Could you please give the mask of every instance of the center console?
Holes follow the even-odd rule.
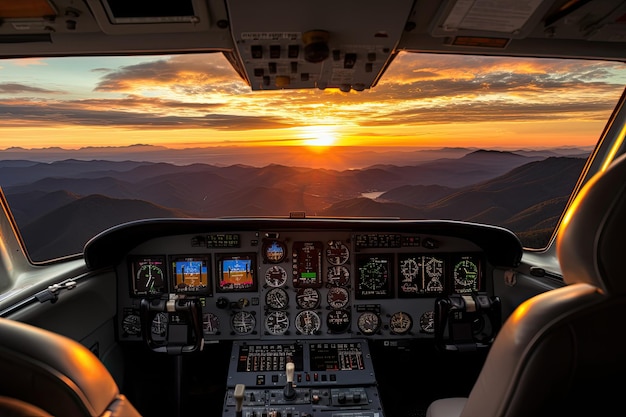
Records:
[[[223,417],[312,417],[321,415],[331,417],[383,417],[383,412],[375,377],[373,365],[367,342],[363,339],[321,341],[253,342],[233,342],[228,373],[228,387],[224,402]]]

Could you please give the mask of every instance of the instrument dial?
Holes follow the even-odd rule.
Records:
[[[265,321],[265,328],[268,333],[272,335],[282,335],[286,333],[289,327],[289,317],[285,311],[278,310],[276,311],[270,311],[267,315]]]
[[[295,325],[297,330],[301,333],[305,335],[310,335],[318,333],[321,326],[321,320],[319,316],[315,311],[309,310],[306,310],[299,312],[295,319]]]
[[[287,279],[287,273],[285,269],[281,266],[277,265],[273,265],[266,270],[265,277],[265,281],[268,286],[273,287],[281,287],[286,283]]]
[[[357,258],[357,267],[358,275],[356,278],[356,297],[360,299],[363,298],[390,298],[393,293],[390,285],[393,281],[392,270],[393,260],[393,256],[389,254],[382,255],[370,256],[368,255]]]
[[[164,312],[158,312],[155,316],[152,322],[151,329],[152,334],[156,336],[165,336],[167,331],[168,319],[168,314]]]
[[[381,325],[381,321],[379,315],[373,312],[368,311],[361,314],[357,321],[357,325],[362,334],[366,335],[370,335],[374,334],[379,331]]]
[[[479,268],[476,262],[469,258],[465,258],[455,264],[453,270],[453,275],[456,291],[461,292],[468,292],[477,290],[479,273]]]
[[[330,241],[326,250],[326,257],[328,261],[331,265],[342,265],[346,263],[349,258],[350,252],[347,246],[340,241]]]
[[[333,286],[347,286],[350,282],[350,272],[348,268],[344,265],[336,265],[328,268],[327,275],[327,284]]]
[[[444,291],[443,283],[442,278],[444,274],[444,261],[440,259],[433,256],[426,256],[423,261],[424,263],[424,269],[426,285],[425,291],[428,293],[440,293]]]
[[[278,263],[282,262],[285,258],[287,253],[286,245],[282,242],[277,240],[271,240],[263,244],[263,255],[265,260],[270,263]]]
[[[140,265],[135,274],[134,290],[135,294],[156,294],[164,292],[166,285],[164,276],[165,276],[162,263],[145,262]]]
[[[330,331],[333,333],[343,333],[349,329],[351,320],[349,311],[338,309],[340,310],[333,310],[329,312],[326,321],[329,332]]]
[[[236,334],[243,335],[247,334],[252,333],[256,324],[256,319],[252,313],[245,311],[239,311],[234,314],[231,319],[231,325],[233,330]]]
[[[266,304],[269,308],[276,309],[284,309],[288,307],[289,299],[288,293],[284,289],[280,288],[273,288],[267,292],[265,298]]]
[[[410,257],[401,258],[399,263],[400,267],[401,279],[399,285],[399,291],[400,295],[413,296],[420,292],[421,276],[420,263],[421,265],[421,257],[409,256]]]
[[[320,303],[320,294],[318,290],[314,288],[307,288],[298,289],[296,297],[297,304],[300,308],[305,309],[314,309],[318,307]]]
[[[404,277],[412,281],[419,276],[419,266],[417,260],[414,258],[403,259],[400,263],[400,267],[401,273]]]
[[[124,317],[122,324],[122,328],[124,333],[128,335],[137,335],[141,333],[141,328],[140,317],[136,314],[129,314]]]
[[[434,333],[434,312],[432,311],[428,311],[424,313],[423,313],[420,318],[420,327],[421,331],[427,333],[431,334]]]
[[[327,302],[329,306],[333,309],[339,309],[344,307],[348,304],[349,300],[349,295],[348,291],[344,288],[340,287],[332,287],[328,290],[327,297]]]
[[[212,313],[205,313],[203,316],[203,333],[206,335],[216,335],[219,331],[219,318]]]
[[[410,315],[404,312],[396,312],[391,316],[389,325],[390,327],[390,331],[394,334],[400,335],[408,333],[412,327],[413,321]]]

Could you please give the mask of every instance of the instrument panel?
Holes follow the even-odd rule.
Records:
[[[382,339],[407,338],[433,338],[434,303],[438,296],[478,292],[493,293],[490,277],[493,269],[483,249],[471,240],[460,237],[398,232],[382,233],[378,231],[277,229],[273,230],[239,230],[211,233],[159,236],[142,242],[130,250],[118,265],[119,333],[121,341],[142,341],[140,307],[141,299],[198,297],[202,304],[204,341],[260,339],[265,340],[296,339],[302,340],[367,338]],[[154,340],[166,337],[167,323],[178,319],[176,312],[156,314],[150,326]]]

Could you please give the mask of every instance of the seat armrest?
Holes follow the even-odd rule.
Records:
[[[459,417],[467,401],[467,398],[457,397],[453,398],[448,398],[437,400],[430,404],[428,408],[426,413],[426,417]]]

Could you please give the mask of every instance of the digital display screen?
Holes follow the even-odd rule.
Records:
[[[398,286],[398,297],[407,298],[435,294],[440,294],[444,292],[445,275],[444,274],[445,258],[440,255],[435,256],[415,254],[401,254],[398,259],[398,269],[399,273]]]
[[[171,258],[171,262],[173,281],[173,291],[177,293],[206,295],[211,293],[211,288],[209,284],[208,267],[209,262],[207,256],[175,256]]]
[[[453,287],[455,293],[469,293],[483,291],[482,266],[482,262],[480,257],[476,255],[465,255],[454,257],[451,265],[452,271]]]
[[[318,343],[310,345],[310,365],[311,371],[330,371],[335,370],[340,371],[361,370],[365,369],[364,361],[360,343]]]
[[[230,292],[253,291],[257,291],[257,286],[255,254],[237,254],[235,255],[224,255],[217,258],[217,267],[218,271],[217,276],[218,281],[217,292]]]
[[[389,254],[380,254],[376,255],[357,255],[356,299],[392,298],[393,294],[392,286],[393,280],[393,255]]]
[[[167,270],[165,256],[158,255],[153,256],[137,257],[130,259],[130,269],[131,281],[130,286],[132,295],[139,296],[156,295],[167,292]]]
[[[294,242],[293,247],[293,284],[295,288],[312,287],[322,287],[322,261],[323,243],[316,241],[314,242]]]
[[[294,363],[295,372],[299,372],[303,371],[303,348],[301,344],[297,343],[289,344],[277,344],[257,345],[247,344],[240,347],[238,356],[237,369],[238,372],[284,372],[286,368],[286,364],[290,361]]]

